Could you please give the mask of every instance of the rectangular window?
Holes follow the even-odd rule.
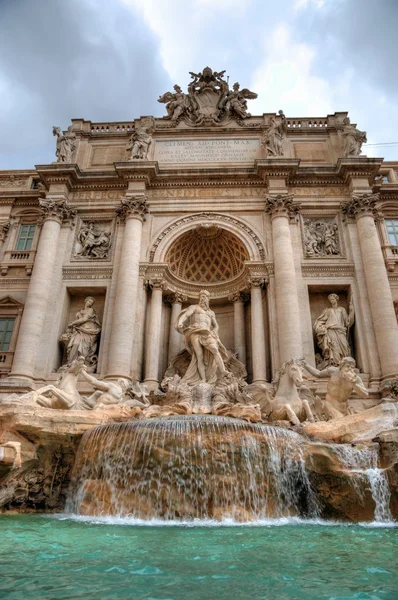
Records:
[[[391,245],[396,246],[398,246],[398,219],[390,219],[385,221],[388,235],[389,239]]]
[[[15,321],[15,318],[0,318],[0,351],[5,352],[9,350],[11,339]]]
[[[31,250],[34,236],[36,227],[36,225],[21,225],[20,227],[16,250],[21,251],[27,251]]]

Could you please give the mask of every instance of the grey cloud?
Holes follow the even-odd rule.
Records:
[[[297,30],[309,42],[315,42],[317,49],[319,71],[334,72],[337,77],[346,66],[354,68],[356,76],[374,84],[376,91],[395,94],[398,92],[398,83],[396,62],[398,51],[398,0],[333,0],[325,5],[320,11],[310,8],[301,15]]]
[[[51,162],[54,158],[54,142],[51,131],[53,123],[66,128],[72,118],[82,117],[96,121],[132,119],[143,114],[162,114],[162,109],[155,99],[171,85],[169,79],[161,64],[156,40],[142,20],[118,3],[92,0],[2,0],[0,26],[0,88],[3,98],[0,116],[0,168],[31,168],[34,163]]]

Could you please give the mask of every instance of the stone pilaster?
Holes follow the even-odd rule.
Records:
[[[10,377],[20,377],[32,380],[35,376],[35,364],[40,351],[40,343],[48,301],[52,283],[54,267],[57,254],[56,250],[61,226],[65,222],[73,220],[76,214],[76,210],[67,204],[66,196],[58,194],[54,197],[50,196],[39,201],[43,214],[41,232],[34,265],[29,286],[20,328]]]
[[[150,307],[148,334],[146,348],[145,373],[145,383],[150,391],[158,388],[159,384],[158,378],[159,360],[161,331],[162,309],[164,283],[162,279],[154,279],[149,282],[149,286],[152,290],[152,295]]]
[[[267,197],[265,210],[271,216],[272,230],[276,301],[277,321],[280,356],[281,362],[302,356],[302,344],[300,314],[295,269],[293,249],[290,230],[289,219],[297,214],[299,210],[299,205],[293,202],[293,197],[286,194]]]
[[[383,378],[387,379],[398,375],[398,329],[390,286],[387,274],[382,250],[375,222],[377,211],[378,194],[367,193],[360,195],[354,195],[350,201],[342,204],[342,212],[349,217],[355,217],[357,225],[359,242],[361,251],[368,294]]]
[[[266,382],[266,357],[264,319],[262,297],[262,288],[265,282],[264,278],[250,277],[251,297],[251,321],[252,355],[253,379],[253,383],[262,383]]]
[[[121,377],[130,378],[134,337],[134,326],[138,291],[140,255],[141,251],[142,225],[149,210],[145,195],[141,194],[137,195],[130,194],[121,199],[121,203],[116,209],[116,213],[125,224],[119,268],[117,276],[117,285],[109,352],[108,371],[107,378]]]
[[[168,356],[168,362],[170,363],[180,350],[181,346],[182,336],[176,329],[175,326],[180,313],[182,309],[182,303],[187,301],[187,297],[180,293],[176,293],[169,299],[172,308],[171,312],[170,327],[169,337]]]
[[[231,303],[232,301],[234,308],[234,348],[237,353],[239,359],[242,363],[246,365],[246,340],[245,331],[244,308],[244,304],[242,297],[240,293],[235,293],[228,298]]]

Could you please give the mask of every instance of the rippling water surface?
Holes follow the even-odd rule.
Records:
[[[10,600],[106,599],[153,600],[324,600],[398,600],[398,529],[391,525],[378,526],[345,525],[281,520],[252,525],[213,524],[163,524],[122,520],[76,519],[21,515],[0,515],[0,598]]]

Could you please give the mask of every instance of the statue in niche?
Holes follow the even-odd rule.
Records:
[[[66,134],[63,134],[60,127],[53,126],[53,135],[57,137],[56,148],[56,152],[57,162],[68,163],[70,164],[72,161],[72,154],[76,147],[76,135],[71,130],[73,126],[69,126]]]
[[[340,254],[339,232],[337,223],[328,221],[307,219],[303,222],[304,228],[303,244],[306,257],[310,258],[336,256]]]
[[[60,369],[63,369],[71,364],[76,358],[83,357],[85,365],[93,372],[95,371],[98,358],[96,352],[97,352],[98,338],[101,331],[101,325],[97,315],[93,307],[95,302],[94,297],[88,296],[85,300],[85,307],[76,313],[76,319],[69,324],[65,333],[61,335],[60,339],[66,346],[67,357],[65,365]]]
[[[152,142],[153,125],[153,121],[150,117],[146,119],[142,119],[140,124],[136,126],[132,134],[129,145],[127,146],[127,150],[131,150],[131,155],[128,161],[139,159],[147,160],[150,146]]]
[[[215,384],[219,376],[227,373],[224,363],[228,358],[228,352],[220,340],[218,333],[219,328],[214,313],[209,307],[209,299],[210,295],[207,290],[202,290],[199,294],[199,303],[191,306],[181,312],[175,326],[178,332],[184,335],[186,346],[192,357],[189,367],[182,379],[191,386],[201,383]]]
[[[325,402],[323,404],[323,411],[327,419],[332,419],[346,416],[349,412],[347,402],[352,392],[356,392],[361,398],[368,398],[368,393],[361,378],[357,373],[355,360],[351,356],[347,356],[340,361],[339,366],[330,366],[322,370],[319,370],[309,365],[304,361],[303,366],[309,373],[318,378],[329,378]]]
[[[78,236],[78,241],[80,245],[81,249],[76,252],[76,255],[84,257],[102,259],[108,258],[111,244],[111,232],[108,230],[96,231],[94,222],[90,222],[86,223],[82,223]]]
[[[348,339],[349,328],[353,325],[355,316],[352,300],[350,301],[348,314],[344,307],[338,305],[339,296],[333,293],[328,296],[331,307],[324,310],[314,323],[314,330],[316,335],[318,346],[320,347],[325,365],[331,365],[338,366],[343,358],[350,356],[351,352]]]
[[[344,141],[344,157],[357,156],[361,154],[362,144],[367,142],[366,132],[360,130],[356,127],[350,123],[350,119],[347,117],[345,117],[342,125],[338,125],[338,129],[342,132],[342,134]]]
[[[265,133],[262,139],[262,145],[265,149],[267,157],[275,157],[284,156],[283,146],[283,142],[287,134],[287,126],[286,117],[281,109],[278,113],[280,116],[280,121],[278,124],[274,116],[271,119],[271,123],[269,129]]]

